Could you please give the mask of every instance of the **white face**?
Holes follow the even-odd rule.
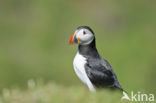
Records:
[[[94,38],[94,34],[90,31],[89,30],[84,28],[84,29],[77,30],[75,31],[75,35],[78,41],[78,44],[84,45],[88,44],[92,42]]]

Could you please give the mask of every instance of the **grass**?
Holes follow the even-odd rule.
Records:
[[[156,90],[156,83],[154,78],[156,78],[156,45],[155,47],[156,41],[156,19],[156,10],[155,1],[147,0],[141,0],[117,1],[107,0],[91,1],[59,0],[3,0],[0,3],[0,74],[0,91],[4,88],[8,88],[14,85],[23,88],[29,79],[33,78],[35,79],[42,78],[47,82],[52,80],[57,83],[61,83],[64,85],[79,85],[80,81],[74,73],[72,62],[77,50],[77,45],[73,46],[69,46],[68,43],[69,38],[78,26],[83,25],[87,25],[91,27],[95,33],[97,48],[101,56],[108,60],[113,68],[123,88],[124,88],[128,91],[134,90],[139,91],[143,89],[151,93]]]
[[[84,86],[73,86],[67,87],[54,83],[43,84],[42,82],[35,83],[35,82],[31,80],[31,81],[28,82],[28,88],[24,90],[18,88],[10,89],[3,89],[2,93],[0,97],[0,103],[121,103],[120,97],[121,99],[122,95],[119,91],[112,91],[104,89],[102,90],[97,90],[96,93],[90,93],[92,92],[88,91],[88,88]],[[129,101],[125,101],[122,103],[127,102]]]
[[[97,1],[93,0],[92,1],[60,0],[0,0],[0,78],[0,97],[0,103],[78,103],[112,103],[122,102],[120,100],[122,94],[117,91],[101,90],[94,93],[90,93],[87,87],[83,85],[80,86],[80,81],[74,73],[72,62],[77,50],[77,46],[68,46],[68,40],[70,36],[79,25],[87,25],[91,27],[95,33],[97,48],[101,56],[108,60],[113,68],[117,76],[120,83],[124,89],[129,92],[132,91],[144,93],[156,93],[156,80],[155,82],[156,74],[156,45],[156,19],[156,12],[155,0],[131,0],[127,1],[101,0]],[[36,79],[41,78],[47,83],[35,83],[32,81],[28,81],[29,87],[25,85],[30,78]],[[3,89],[12,87],[17,85],[17,88],[7,89]],[[57,83],[49,83],[51,80]]]

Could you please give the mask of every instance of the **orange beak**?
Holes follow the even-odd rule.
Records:
[[[69,40],[69,44],[74,44],[74,39],[73,41],[75,33],[75,31],[70,38]]]

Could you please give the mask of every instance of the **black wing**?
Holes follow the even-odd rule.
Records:
[[[110,65],[106,60],[102,59],[93,59],[89,58],[88,57],[87,62],[85,66],[85,68],[87,75],[93,84],[97,87],[105,87],[118,88],[122,90],[122,89],[113,70]]]

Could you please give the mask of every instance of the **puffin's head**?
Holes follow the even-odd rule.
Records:
[[[86,26],[81,26],[77,28],[75,32],[74,32],[70,38],[69,43],[70,44],[72,44],[77,43],[81,45],[85,45],[89,44],[93,41],[95,37],[94,38],[94,33],[90,27]]]

